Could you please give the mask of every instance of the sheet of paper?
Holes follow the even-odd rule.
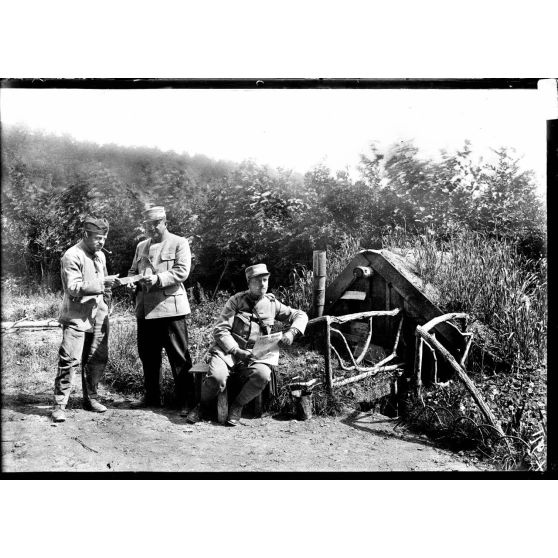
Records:
[[[124,277],[119,279],[121,284],[123,285],[136,282],[144,276],[140,274],[131,276]]]
[[[251,362],[258,362],[268,364],[272,366],[277,366],[279,358],[279,349],[278,345],[279,341],[282,337],[282,332],[278,332],[265,336],[260,336],[257,340],[252,350],[253,357],[251,358]]]

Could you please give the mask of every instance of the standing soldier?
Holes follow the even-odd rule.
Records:
[[[136,293],[136,307],[138,352],[143,366],[145,394],[136,407],[161,406],[161,375],[162,349],[165,348],[171,367],[175,384],[175,398],[180,407],[189,406],[194,395],[193,378],[188,372],[191,366],[191,359],[188,349],[188,335],[186,317],[190,312],[186,291],[183,283],[189,275],[191,263],[191,256],[188,241],[184,238],[170,233],[167,229],[165,211],[163,207],[152,207],[144,212],[144,227],[149,238],[139,243],[128,276],[141,274]]]
[[[98,384],[103,375],[108,359],[109,324],[108,309],[112,286],[118,284],[118,279],[108,276],[105,256],[102,251],[108,233],[109,227],[107,220],[89,217],[84,220],[84,235],[81,241],[67,250],[61,260],[61,274],[64,296],[59,320],[63,327],[63,337],[59,352],[58,372],[55,380],[54,395],[55,402],[51,417],[56,423],[65,421],[65,410],[70,394],[75,373],[81,362],[82,370],[83,405],[85,409],[96,412],[106,412],[106,407],[99,402],[97,390]]]
[[[237,426],[241,417],[243,406],[260,394],[271,379],[272,371],[269,365],[256,360],[251,351],[260,335],[269,335],[275,319],[289,323],[290,327],[282,336],[280,342],[287,345],[292,344],[294,337],[305,330],[308,320],[306,313],[284,305],[277,300],[273,294],[267,294],[269,273],[265,264],[258,264],[246,268],[245,272],[249,290],[233,295],[227,302],[213,331],[215,343],[210,352],[211,356],[208,374],[202,385],[201,403],[205,404],[213,399],[226,387],[228,378],[231,373],[242,383],[242,389],[230,407],[226,425]],[[194,423],[198,421],[200,416],[200,408],[198,404],[187,416],[187,422]]]

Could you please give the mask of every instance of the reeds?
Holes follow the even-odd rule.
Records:
[[[535,262],[522,258],[511,243],[494,239],[479,233],[464,231],[438,243],[420,238],[416,243],[416,259],[418,273],[435,286],[440,294],[440,304],[446,312],[458,311],[467,313],[493,330],[496,334],[493,347],[501,358],[513,367],[529,365],[536,368],[546,362],[547,303],[546,259]]]

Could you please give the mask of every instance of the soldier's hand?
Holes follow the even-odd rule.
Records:
[[[116,285],[117,277],[116,275],[110,275],[105,277],[104,277],[103,281],[105,289],[106,288],[111,288]]]
[[[144,276],[139,280],[139,284],[149,289],[153,287],[157,282],[158,280],[158,276],[156,275],[146,275],[148,276]]]
[[[279,342],[285,345],[290,345],[292,344],[294,339],[294,334],[290,331],[288,331],[284,333],[283,334],[281,338]]]
[[[238,348],[235,352],[234,354],[238,359],[242,361],[246,361],[250,359],[252,356],[252,352],[244,349]]]

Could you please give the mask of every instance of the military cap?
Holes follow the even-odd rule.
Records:
[[[150,221],[164,219],[166,218],[165,208],[161,206],[154,206],[147,209],[143,212],[144,220],[146,221]]]
[[[89,216],[84,219],[83,226],[84,231],[91,232],[104,235],[108,234],[109,228],[109,224],[107,220],[101,218],[97,218]]]
[[[247,267],[245,271],[247,281],[249,281],[251,278],[263,275],[270,275],[268,270],[266,264],[255,264],[255,265]]]

